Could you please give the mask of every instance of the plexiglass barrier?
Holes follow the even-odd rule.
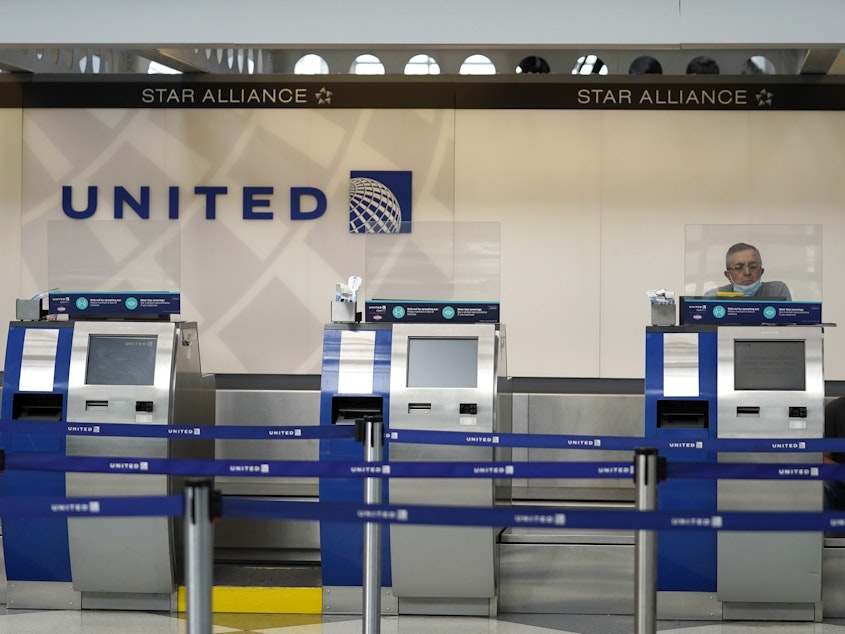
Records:
[[[414,222],[410,233],[368,233],[365,238],[364,294],[367,300],[472,301],[483,302],[500,302],[500,289],[501,229],[499,223],[449,222]]]
[[[147,221],[101,221],[53,220],[48,223],[48,288],[68,292],[176,292],[180,290],[181,255],[180,228],[178,223]]]
[[[803,302],[822,302],[822,225],[732,225],[686,225],[685,230],[685,278],[684,295],[689,297],[712,296],[739,293],[749,296],[753,293],[762,298],[781,299]]]

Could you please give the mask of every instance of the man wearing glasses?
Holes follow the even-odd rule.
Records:
[[[738,293],[747,298],[791,300],[791,294],[786,284],[780,281],[762,281],[763,270],[761,254],[755,246],[740,242],[731,246],[726,253],[726,269],[723,273],[730,283],[708,291],[704,295],[710,297],[722,294],[729,294],[734,296]]]

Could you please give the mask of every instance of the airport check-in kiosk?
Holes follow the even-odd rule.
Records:
[[[718,394],[719,438],[762,438],[791,439],[822,438],[824,431],[823,330],[822,326],[722,326],[718,332]],[[814,620],[821,601],[822,532],[732,532],[718,534],[718,600],[722,602],[724,618],[758,618],[778,611],[781,619]],[[719,480],[718,485],[718,510],[723,511],[821,511],[823,504],[823,482],[804,480]],[[823,455],[814,453],[720,453],[719,462],[756,462],[821,464]]]
[[[383,415],[386,431],[401,429],[485,433],[504,431],[510,420],[509,413],[498,411],[497,377],[504,374],[505,329],[497,324],[333,324],[326,327],[321,395],[321,424],[342,424],[367,415]],[[382,596],[383,611],[403,614],[496,614],[496,532],[493,528],[394,525],[383,533],[382,587],[391,590]],[[321,522],[321,555],[326,611],[360,611],[363,529],[332,522]],[[384,488],[386,500],[392,505],[415,504],[493,507],[495,480],[489,479],[392,478]],[[388,446],[390,461],[493,461],[493,447],[464,447],[394,443]],[[363,501],[363,483],[323,477],[320,486],[320,500]],[[344,439],[321,441],[321,460],[362,460],[362,444]]]
[[[823,437],[824,384],[823,379],[823,327],[818,325],[769,325],[705,326],[649,327],[646,334],[646,436],[676,438],[678,447],[707,438],[807,439]],[[658,605],[681,614],[701,597],[702,606],[712,599],[714,591],[724,619],[760,619],[813,620],[820,615],[822,536],[821,532],[740,532],[685,531],[658,533],[658,591],[662,593]],[[820,511],[822,507],[822,485],[821,481],[753,480],[669,480],[658,487],[659,510],[734,511]],[[673,452],[666,452],[668,460],[821,464],[821,454],[724,452],[718,454]]]
[[[106,423],[169,425],[214,425],[214,392],[212,378],[201,375],[197,329],[194,323],[161,321],[95,321],[13,322],[9,329],[2,398],[2,417],[14,420],[79,424],[94,431],[93,435],[6,434],[2,443],[8,453],[52,453],[57,455],[126,458],[126,474],[10,472],[3,476],[2,495],[20,497],[40,496],[75,497],[166,495],[180,491],[181,481],[167,475],[143,474],[145,458],[213,457],[211,442],[172,438],[96,437],[96,425]],[[164,517],[37,519],[3,517],[3,543],[8,583],[8,605],[21,608],[105,609],[143,609],[170,610],[178,576],[180,531],[175,530],[175,521]]]
[[[504,327],[493,324],[446,325],[442,324],[395,324],[393,330],[391,371],[390,430],[408,429],[476,433],[490,433],[507,430],[507,416],[497,409],[497,377],[504,374]],[[496,562],[496,529],[492,527],[413,526],[393,524],[391,528],[391,556],[393,576],[393,594],[399,599],[399,613],[496,615],[497,609]],[[495,499],[495,481],[491,479],[397,479],[391,479],[390,504],[493,507]],[[391,461],[466,461],[489,462],[495,459],[493,446],[474,447],[410,444],[396,444],[391,449]]]

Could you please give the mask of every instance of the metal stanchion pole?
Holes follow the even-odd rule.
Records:
[[[635,608],[636,634],[656,634],[656,607],[657,545],[655,530],[637,530],[635,536]],[[650,448],[635,449],[634,475],[636,488],[636,507],[638,511],[651,511],[657,509],[658,463],[658,450]]]
[[[212,483],[210,479],[187,481],[184,488],[185,506],[185,576],[187,611],[187,634],[212,634],[212,588],[213,542],[212,511],[211,495]]]
[[[380,630],[381,602],[381,523],[367,522],[364,526],[363,596],[363,633],[368,634],[378,634]],[[380,417],[367,417],[364,421],[364,436],[365,462],[381,462],[383,452],[383,422]],[[376,505],[382,503],[382,481],[380,477],[365,478],[365,504]]]

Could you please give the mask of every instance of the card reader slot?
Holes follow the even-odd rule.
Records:
[[[109,401],[107,400],[86,400],[85,405],[85,411],[97,411],[104,410],[108,409]]]
[[[760,413],[760,406],[737,406],[736,411],[737,416],[755,417],[759,417]]]
[[[432,407],[431,403],[419,403],[421,402],[414,403],[408,402],[408,411],[409,413],[417,411],[431,411]]]

